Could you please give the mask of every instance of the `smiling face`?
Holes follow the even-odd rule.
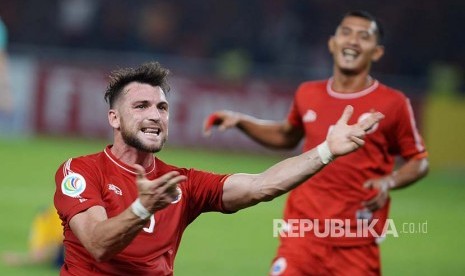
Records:
[[[109,121],[115,131],[115,135],[120,137],[125,144],[136,149],[141,151],[154,153],[161,150],[168,137],[168,124],[169,118],[168,103],[164,91],[158,86],[152,86],[148,84],[136,82],[132,82],[124,87],[123,92],[114,105],[114,108],[109,111]]]
[[[330,52],[333,56],[335,69],[346,75],[355,75],[360,73],[370,71],[371,63],[380,59],[384,52],[384,50],[382,46],[378,44],[377,31],[377,27],[375,22],[361,17],[353,16],[346,16],[338,27],[334,36],[331,37],[328,43]]]

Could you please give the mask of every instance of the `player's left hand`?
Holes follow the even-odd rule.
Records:
[[[373,112],[366,118],[360,122],[352,125],[348,125],[348,122],[352,115],[354,110],[352,106],[348,105],[345,108],[341,117],[327,135],[326,140],[331,154],[335,156],[341,156],[349,153],[357,149],[365,144],[364,138],[368,131],[385,116],[379,112]]]
[[[389,191],[391,187],[394,180],[391,175],[380,178],[374,179],[370,179],[365,182],[363,186],[366,189],[373,189],[377,190],[377,195],[368,200],[361,203],[368,209],[373,212],[383,207],[386,203],[388,199],[389,195]]]

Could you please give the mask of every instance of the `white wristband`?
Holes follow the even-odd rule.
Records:
[[[334,159],[334,157],[329,148],[327,141],[324,141],[324,142],[317,146],[317,150],[322,163],[324,164],[328,164],[330,162]]]
[[[139,198],[138,198],[132,203],[131,207],[131,211],[137,216],[143,220],[144,220],[150,217],[151,215],[151,214],[141,203]]]

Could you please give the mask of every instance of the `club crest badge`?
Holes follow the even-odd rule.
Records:
[[[276,259],[271,268],[270,275],[275,276],[281,275],[285,270],[287,266],[287,262],[285,258],[283,257],[279,257],[281,258]]]
[[[72,173],[67,175],[66,175],[61,184],[61,189],[63,194],[74,198],[79,198],[86,188],[86,182],[83,176],[77,173]]]
[[[176,200],[174,200],[170,203],[173,204],[177,203],[181,200],[182,196],[182,191],[178,186],[176,189],[178,193],[178,196],[174,199]]]

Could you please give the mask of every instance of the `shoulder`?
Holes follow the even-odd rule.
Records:
[[[61,174],[66,175],[73,172],[78,171],[93,171],[99,168],[98,164],[100,163],[100,160],[103,156],[103,151],[98,153],[90,154],[88,155],[70,158],[61,164],[57,171],[57,174]]]
[[[200,176],[215,176],[220,174],[217,174],[193,168],[187,168],[175,166],[170,164],[166,163],[158,158],[157,157],[155,158],[157,175],[161,175],[167,173],[171,171],[178,171],[180,174],[188,176],[190,178],[194,178]]]
[[[393,99],[396,100],[406,101],[407,97],[403,91],[396,89],[381,83],[379,83],[379,85],[378,90],[384,94],[384,96],[388,96]]]
[[[177,171],[181,173],[182,175],[186,175],[189,170],[188,169],[179,167],[166,163],[160,159],[156,157],[155,158],[155,164],[156,170],[158,175],[161,175],[171,171]]]
[[[312,95],[316,93],[325,93],[328,80],[317,80],[315,81],[309,81],[303,82],[299,85],[297,90],[296,95],[300,95],[307,94],[311,93]]]
[[[299,89],[326,89],[326,87],[328,80],[316,80],[312,81],[307,81],[303,82],[299,85]]]

